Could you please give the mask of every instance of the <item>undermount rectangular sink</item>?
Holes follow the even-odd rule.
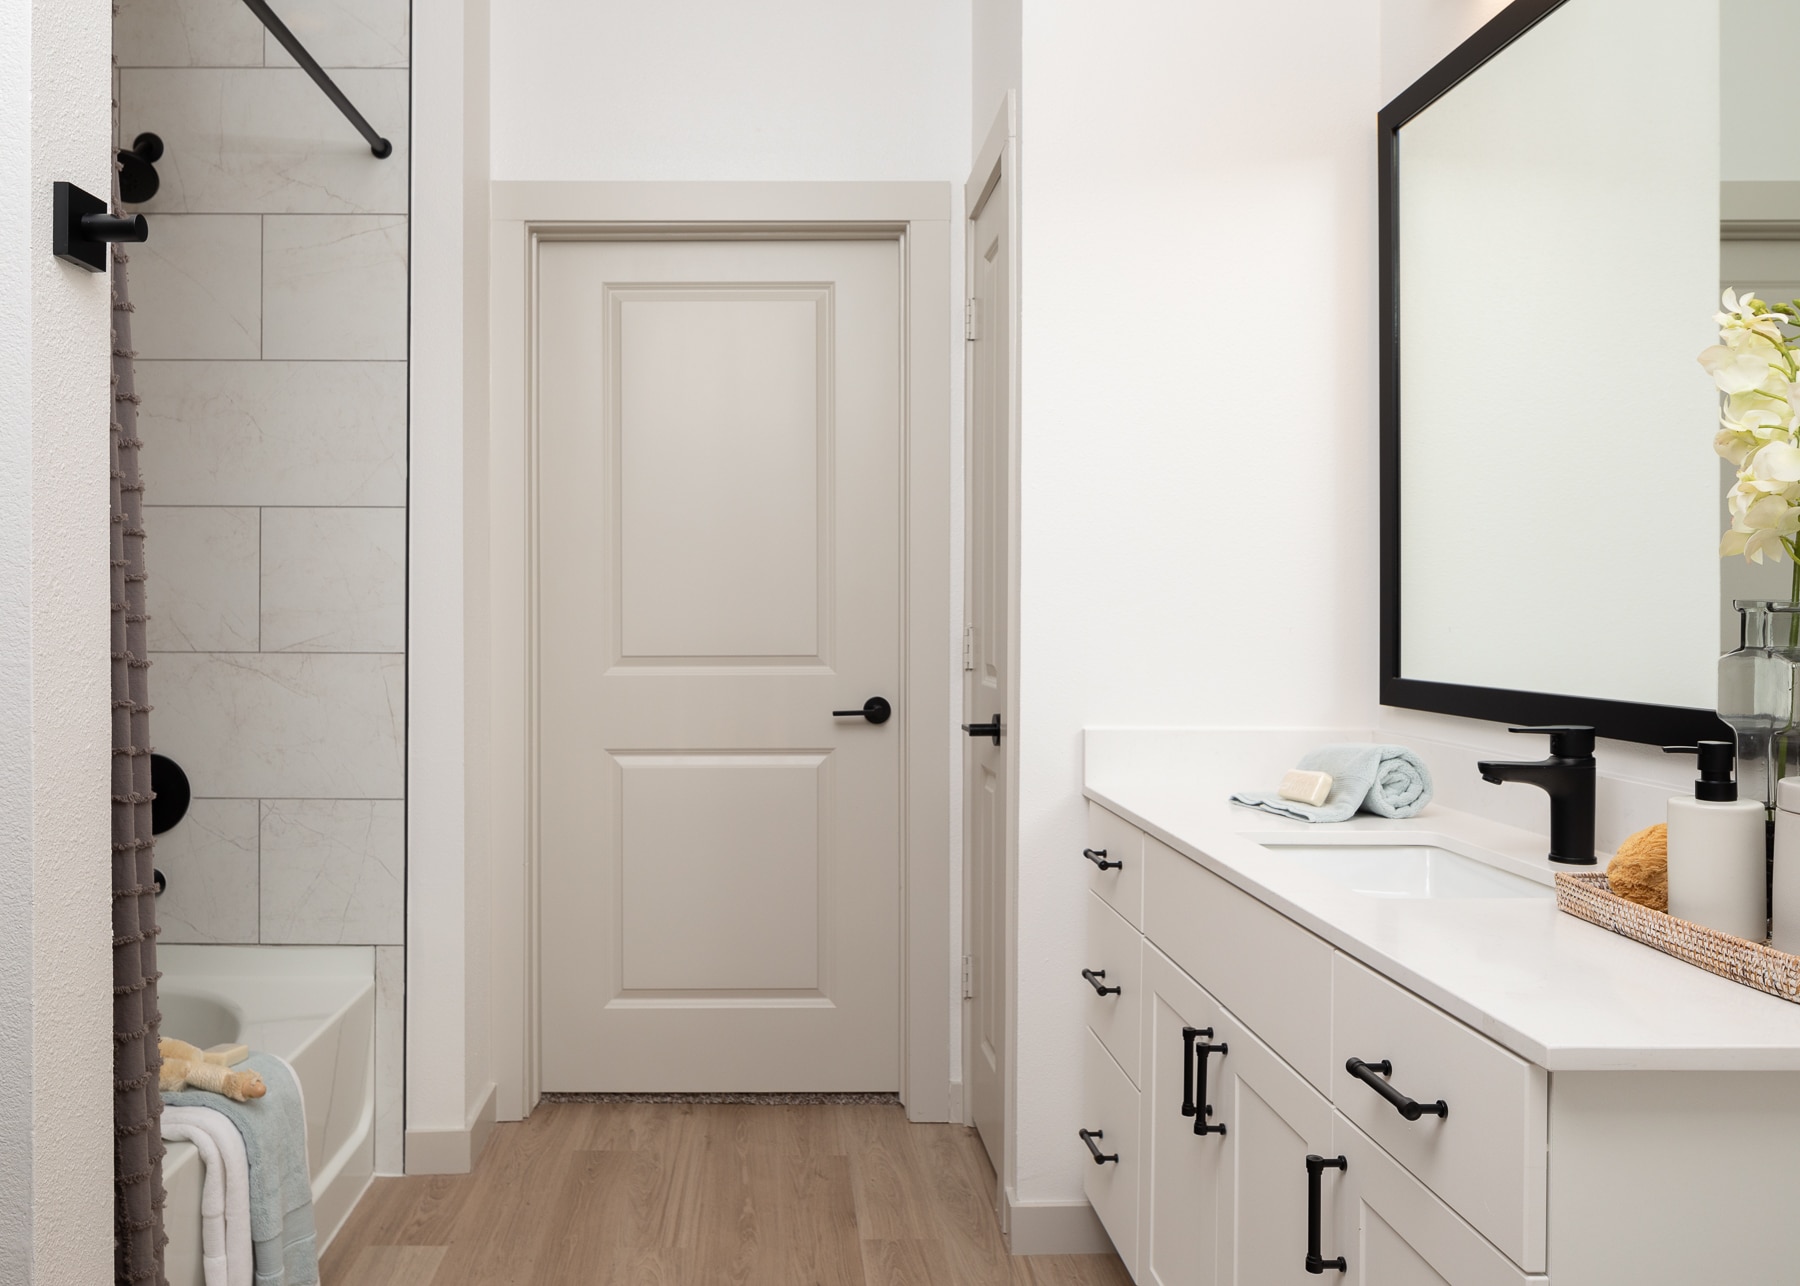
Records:
[[[1554,889],[1435,845],[1390,843],[1342,844],[1277,843],[1265,839],[1259,841],[1269,852],[1299,870],[1324,878],[1356,893],[1370,897],[1400,899],[1522,899],[1554,897]]]

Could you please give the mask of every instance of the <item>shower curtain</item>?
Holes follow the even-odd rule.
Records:
[[[144,539],[137,422],[126,254],[113,251],[111,471],[112,843],[115,1174],[115,1282],[165,1284],[162,1161],[159,1035],[151,773],[148,722]]]

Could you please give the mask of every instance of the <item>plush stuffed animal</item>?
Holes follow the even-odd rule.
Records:
[[[1613,893],[1655,910],[1667,912],[1668,906],[1667,829],[1666,824],[1657,824],[1630,836],[1621,845],[1607,867],[1608,886]]]
[[[240,1102],[266,1095],[266,1086],[259,1074],[252,1070],[236,1071],[207,1059],[204,1051],[188,1043],[164,1037],[159,1043],[162,1060],[159,1085],[164,1092],[192,1089],[214,1092]]]

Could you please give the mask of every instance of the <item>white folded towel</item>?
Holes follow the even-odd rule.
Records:
[[[253,1286],[254,1266],[249,1204],[250,1192],[247,1153],[238,1128],[219,1111],[205,1107],[164,1105],[160,1130],[164,1141],[188,1141],[196,1147],[202,1164],[202,1249],[205,1286]]]

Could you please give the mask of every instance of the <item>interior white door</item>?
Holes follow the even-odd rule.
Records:
[[[1004,1090],[1008,1003],[1005,961],[1012,740],[1008,707],[1013,569],[1012,421],[1010,224],[1008,184],[997,183],[969,226],[972,322],[967,364],[970,406],[966,473],[967,621],[963,705],[965,726],[1000,720],[1001,737],[969,736],[965,761],[965,852],[971,1007],[967,1085],[970,1114],[997,1173],[1004,1183]]]
[[[566,241],[540,245],[536,329],[536,508],[541,1088],[550,1091],[894,1091],[900,1086],[901,264],[896,240]],[[877,723],[859,713],[875,697],[894,713]]]

